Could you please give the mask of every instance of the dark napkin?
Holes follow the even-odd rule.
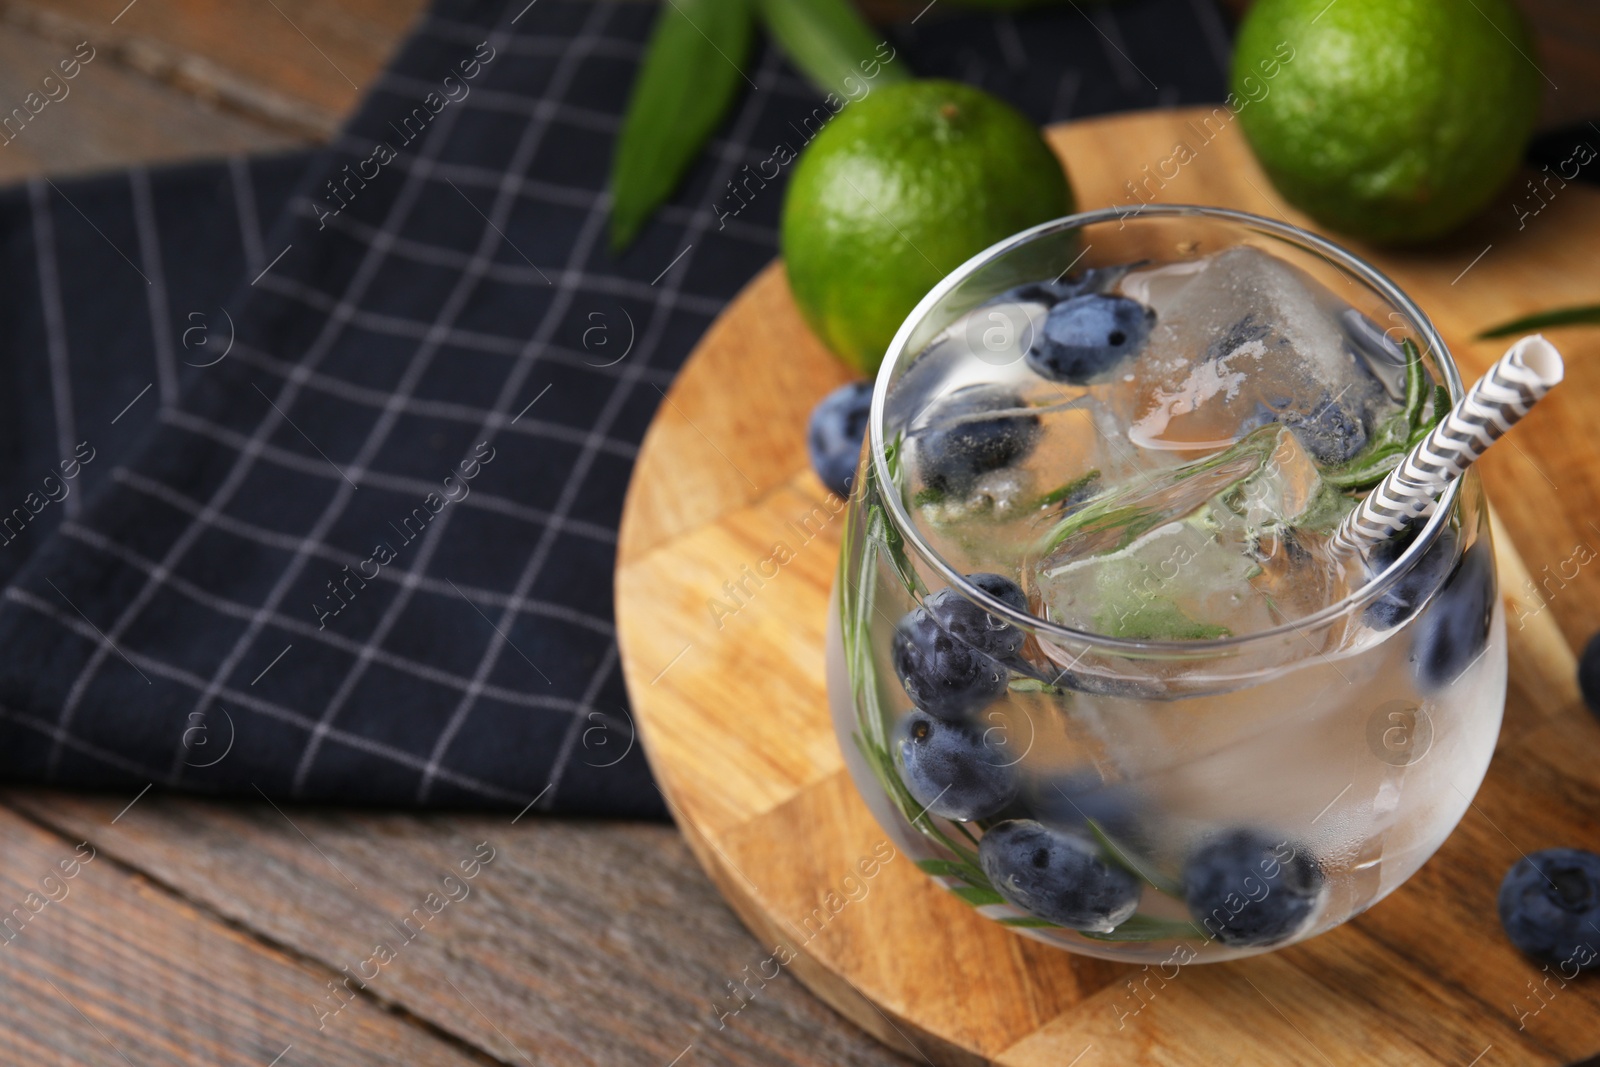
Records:
[[[663,814],[628,715],[611,622],[614,533],[636,448],[676,369],[725,302],[773,255],[782,183],[764,189],[734,216],[727,184],[782,143],[797,147],[820,98],[768,47],[746,64],[753,83],[677,197],[620,258],[607,251],[605,179],[613,140],[654,11],[650,5],[543,0],[496,4],[439,0],[334,146],[320,153],[31,184],[0,195],[1,365],[6,373],[0,480],[0,774],[11,780],[137,790],[147,785],[278,800],[501,807],[634,817]],[[1019,15],[947,17],[941,10],[886,32],[918,74],[962,78],[1008,97],[1037,120],[1221,98],[1228,33],[1207,0],[1137,0],[1114,7],[1058,7]]]

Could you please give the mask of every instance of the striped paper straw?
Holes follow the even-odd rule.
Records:
[[[1409,522],[1431,510],[1438,495],[1530,410],[1564,375],[1563,360],[1554,346],[1537,333],[1518,340],[1430,432],[1345,519],[1332,539],[1335,549],[1362,552],[1397,533]]]

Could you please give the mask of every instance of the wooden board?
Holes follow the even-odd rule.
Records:
[[[663,404],[639,456],[622,526],[616,587],[624,670],[652,767],[694,852],[759,941],[795,952],[787,967],[834,1007],[894,1047],[936,1063],[1072,1064],[1558,1064],[1600,1051],[1600,984],[1570,983],[1540,1008],[1527,983],[1546,977],[1505,942],[1493,910],[1500,875],[1523,853],[1555,845],[1600,847],[1600,727],[1577,700],[1571,646],[1600,625],[1600,577],[1570,565],[1577,544],[1600,548],[1600,515],[1599,338],[1593,330],[1553,334],[1569,358],[1568,383],[1484,462],[1484,476],[1504,524],[1502,574],[1512,616],[1512,688],[1497,756],[1473,808],[1439,854],[1407,885],[1358,920],[1303,945],[1238,963],[1188,968],[1170,982],[1031,942],[981,918],[898,856],[863,883],[856,864],[887,842],[850,783],[826,713],[822,635],[840,528],[806,462],[803,430],[812,404],[849,375],[803,327],[777,263],[758,277],[710,329]],[[1524,312],[1594,299],[1593,249],[1600,245],[1600,194],[1570,186],[1519,230],[1511,199],[1445,245],[1396,255],[1355,246],[1396,279],[1436,320],[1468,374],[1482,371],[1504,346],[1471,341],[1477,329]],[[1050,131],[1085,208],[1128,201],[1124,184],[1188,143],[1196,155],[1161,192],[1161,200],[1230,206],[1308,224],[1278,200],[1232,125],[1206,143],[1196,111],[1166,111],[1073,123]],[[1570,577],[1540,604],[1523,582],[1548,567]],[[749,577],[781,539],[795,551],[774,578]],[[806,920],[831,894],[849,901],[824,923]],[[727,615],[728,583],[742,583],[739,610]]]

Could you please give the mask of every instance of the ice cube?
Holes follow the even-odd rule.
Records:
[[[1273,457],[1285,450],[1284,439],[1290,436],[1281,425],[1259,428],[1238,444],[1203,460],[1168,469],[1143,472],[1136,480],[1098,496],[1055,522],[1042,538],[1038,568],[1044,575],[1082,557],[1099,555],[1125,546],[1149,529],[1185,518],[1222,492],[1243,485],[1273,462]]]
[[[1079,630],[1123,638],[1147,640],[1188,640],[1217,638],[1258,628],[1265,611],[1248,583],[1256,568],[1254,562],[1196,521],[1170,522],[1140,536],[1124,549],[1035,570],[1034,583],[1049,619]]]
[[[1202,461],[1147,474],[1140,482],[1104,493],[1056,522],[1040,545],[1042,553],[1029,569],[1029,579],[1049,617],[1073,628],[1120,637],[1159,640],[1204,639],[1267,628],[1326,604],[1333,573],[1294,523],[1326,505],[1326,494],[1317,466],[1295,435],[1278,423],[1257,430],[1228,450]]]
[[[1266,422],[1280,422],[1292,429],[1311,453],[1323,463],[1337,463],[1354,454],[1365,442],[1373,411],[1385,401],[1383,384],[1357,355],[1338,311],[1344,304],[1299,269],[1251,246],[1238,246],[1202,260],[1129,274],[1121,290],[1154,306],[1158,321],[1135,368],[1135,381],[1118,388],[1112,402],[1129,423],[1128,438],[1145,449],[1212,450],[1224,447]]]

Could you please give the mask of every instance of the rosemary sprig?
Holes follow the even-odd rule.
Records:
[[[1392,416],[1377,428],[1361,451],[1345,463],[1322,471],[1323,482],[1342,490],[1355,491],[1373,488],[1400,463],[1406,453],[1426,436],[1449,409],[1448,391],[1442,386],[1431,386],[1419,352],[1414,342],[1408,338],[1402,341],[1402,347],[1407,357],[1405,402],[1401,411]],[[1433,401],[1431,414],[1424,415],[1430,396]]]

